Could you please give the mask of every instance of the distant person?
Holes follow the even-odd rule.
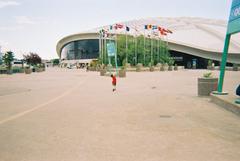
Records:
[[[240,86],[239,84],[236,90],[236,95],[240,96]]]
[[[90,71],[89,70],[89,66],[86,66],[86,72]]]
[[[116,91],[116,83],[117,85],[116,75],[115,77],[112,73],[111,75],[113,88],[113,92]]]

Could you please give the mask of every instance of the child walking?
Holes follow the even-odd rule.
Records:
[[[116,75],[115,77],[112,73],[111,75],[113,88],[113,92],[116,91],[116,83],[117,85]]]

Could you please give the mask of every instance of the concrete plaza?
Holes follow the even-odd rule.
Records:
[[[118,79],[117,92],[112,93],[111,79],[107,77],[100,77],[99,73],[54,68],[50,68],[45,72],[28,75],[22,74],[8,75],[0,75],[0,161],[239,161],[240,155],[240,117],[214,104],[206,97],[197,97],[197,78],[203,75],[207,70],[187,70],[167,72],[147,72],[137,73],[133,72],[127,73],[127,78]],[[240,72],[226,71],[224,90],[233,93],[240,79]],[[214,75],[218,76],[218,72],[214,71]]]

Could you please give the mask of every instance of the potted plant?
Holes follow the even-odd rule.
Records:
[[[100,75],[101,76],[105,76],[105,75],[107,71],[105,67],[105,65],[103,65],[99,67]]]
[[[157,63],[156,67],[157,67],[159,71],[162,65],[161,63]]]
[[[208,60],[208,64],[207,69],[209,70],[213,70],[214,69],[213,65],[213,61],[212,60]]]
[[[154,72],[154,67],[153,62],[150,62],[149,64],[149,68],[150,72]]]
[[[31,66],[26,66],[24,69],[25,74],[31,74],[32,72],[31,68],[29,67]]]
[[[172,59],[170,59],[168,64],[169,66],[168,67],[168,71],[172,71],[173,69],[174,60]]]
[[[233,71],[238,71],[238,65],[237,64],[233,64]]]
[[[164,66],[164,71],[167,71],[169,67],[167,63],[164,63],[163,68]]]
[[[176,63],[174,66],[174,71],[177,71],[178,69],[178,67]]]
[[[198,78],[198,96],[209,96],[211,92],[215,91],[217,90],[218,82],[218,78],[214,77],[211,72],[207,73],[204,73],[203,76],[204,77]]]
[[[136,66],[136,70],[137,72],[141,72],[143,65],[140,63],[139,62]]]
[[[161,64],[160,69],[160,71],[165,71],[164,64]]]
[[[124,66],[123,65],[119,71],[119,77],[126,77],[126,67]]]

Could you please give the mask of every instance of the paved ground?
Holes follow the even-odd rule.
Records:
[[[129,73],[127,78],[119,80],[116,94],[111,91],[111,80],[107,77],[100,77],[98,73],[86,72],[79,70],[49,69],[44,73],[35,73],[30,75],[18,74],[10,76],[0,76],[0,161],[239,161],[240,155],[240,118],[233,114],[211,103],[208,98],[197,98],[197,78],[207,71],[190,71],[142,73]],[[225,90],[232,92],[239,82],[240,72],[226,72]]]

